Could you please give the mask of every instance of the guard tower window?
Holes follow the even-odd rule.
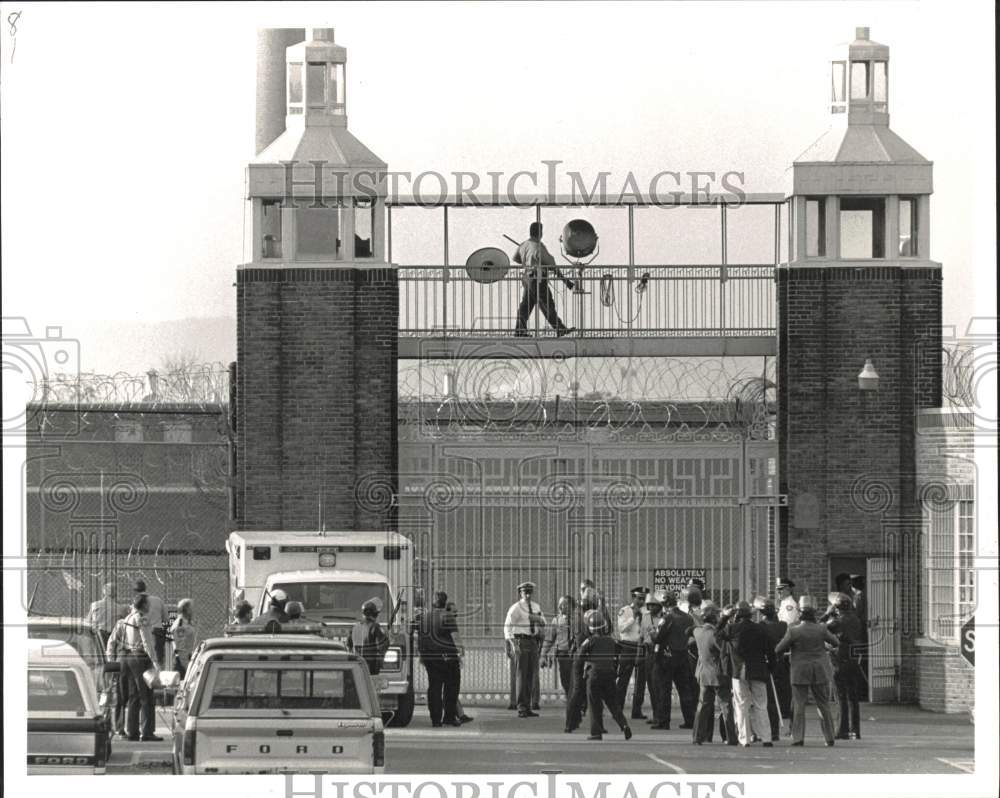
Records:
[[[852,62],[851,67],[851,99],[864,99],[869,96],[870,76],[870,66],[869,62]]]
[[[295,210],[296,226],[297,254],[309,258],[341,259],[341,245],[339,217],[340,208],[327,201],[324,207],[308,207],[301,205]]]
[[[825,214],[825,202],[823,198],[806,198],[806,257],[825,257],[825,239],[826,235]]]
[[[883,61],[873,63],[872,82],[872,89],[873,99],[876,106],[876,110],[886,110],[887,106],[887,63]]]
[[[874,198],[842,197],[840,203],[840,235],[841,257],[849,259],[868,259],[885,257],[884,235],[885,203],[883,198]]]
[[[375,202],[370,198],[354,198],[354,258],[373,258],[373,232],[375,224]]]
[[[904,257],[917,257],[917,206],[916,199],[904,197],[899,199],[899,256]]]
[[[342,63],[330,63],[328,76],[329,82],[328,86],[329,90],[329,105],[334,114],[339,115],[344,115],[346,111],[345,96],[345,65]]]
[[[317,108],[322,108],[326,105],[325,90],[325,63],[319,63],[309,62],[306,77],[306,90],[308,107],[312,109]]]
[[[281,241],[281,202],[277,200],[263,200],[262,205],[262,257],[267,258],[282,258]]]
[[[842,61],[832,62],[831,81],[831,100],[834,105],[832,109],[834,113],[841,113],[845,110],[843,105],[846,101],[846,63]]]
[[[303,93],[302,76],[302,63],[290,63],[288,67],[288,92],[289,114],[302,114]]]

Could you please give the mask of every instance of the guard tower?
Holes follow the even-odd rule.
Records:
[[[791,168],[789,262],[778,269],[779,437],[781,492],[789,494],[787,534],[779,552],[781,570],[792,576],[800,588],[821,596],[831,587],[832,569],[849,569],[867,577],[869,594],[882,618],[896,619],[878,633],[881,660],[872,670],[872,697],[912,699],[916,678],[906,672],[916,660],[904,651],[918,628],[919,507],[915,476],[915,419],[918,409],[940,406],[941,265],[930,260],[929,219],[933,165],[889,128],[889,47],[870,41],[868,28],[858,28],[854,41],[838,50],[832,59],[829,89],[830,129],[795,161]]]
[[[389,501],[367,501],[365,492],[391,496],[395,493],[398,297],[395,272],[384,261],[385,163],[354,137],[347,128],[346,49],[335,43],[333,28],[306,29],[304,40],[285,49],[284,130],[249,163],[247,182],[252,221],[251,261],[237,268],[238,336],[235,522],[244,529],[381,529],[390,527]]]

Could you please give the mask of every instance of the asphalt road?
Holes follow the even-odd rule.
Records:
[[[792,749],[786,737],[769,750],[757,744],[748,749],[715,743],[695,746],[686,730],[651,731],[643,721],[633,721],[635,735],[627,743],[609,718],[604,721],[610,732],[601,742],[587,740],[587,725],[572,734],[564,734],[562,710],[557,707],[543,709],[538,719],[518,719],[512,711],[490,707],[467,707],[475,721],[460,728],[432,728],[421,706],[409,728],[386,731],[387,773],[434,773],[477,774],[554,772],[580,774],[628,773],[685,774],[921,773],[955,774],[972,771],[974,753],[973,728],[966,715],[938,715],[910,707],[865,705],[861,741],[838,741],[833,749],[824,747],[817,718],[811,712],[807,722],[806,746]],[[107,773],[170,774],[169,739],[159,743],[116,742]],[[168,737],[163,715],[157,734]]]

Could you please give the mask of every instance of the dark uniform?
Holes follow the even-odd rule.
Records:
[[[663,701],[666,728],[669,728],[672,702],[672,685],[676,689],[681,707],[683,722],[681,728],[693,729],[697,700],[690,689],[693,682],[691,663],[688,652],[689,640],[694,623],[690,615],[673,606],[664,614],[664,622],[660,627],[654,642],[655,656],[659,657],[663,671]]]
[[[582,681],[586,672],[587,695],[590,715],[590,739],[600,739],[603,731],[603,708],[606,706],[619,727],[625,734],[627,739],[631,737],[631,731],[617,698],[616,677],[618,668],[616,663],[617,649],[614,640],[604,635],[593,635],[582,644],[576,657],[575,668],[577,680]]]
[[[859,704],[863,688],[862,683],[863,679],[860,664],[860,655],[864,642],[864,633],[862,621],[849,603],[846,609],[839,609],[836,615],[826,625],[839,638],[839,644],[833,656],[834,672],[834,680],[839,701],[840,715],[837,739],[848,739],[852,735],[860,740],[860,708]]]
[[[769,683],[767,687],[767,710],[772,742],[780,739],[782,713],[778,703],[776,692],[778,680],[775,675],[780,668],[784,670],[784,678],[787,682],[787,668],[784,657],[778,657],[774,652],[776,645],[784,636],[787,630],[787,624],[777,619],[771,604],[770,616],[766,615],[760,620],[760,626],[766,639],[768,651],[768,660],[771,666]]]
[[[455,616],[442,607],[436,607],[419,615],[413,622],[418,635],[418,649],[421,661],[427,673],[428,681],[428,709],[432,725],[436,727],[444,725],[460,725],[457,706],[461,677],[459,653],[452,634],[458,631]]]

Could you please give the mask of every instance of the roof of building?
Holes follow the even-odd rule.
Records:
[[[795,160],[795,164],[816,163],[880,163],[925,164],[931,163],[886,125],[849,125],[830,128]]]

